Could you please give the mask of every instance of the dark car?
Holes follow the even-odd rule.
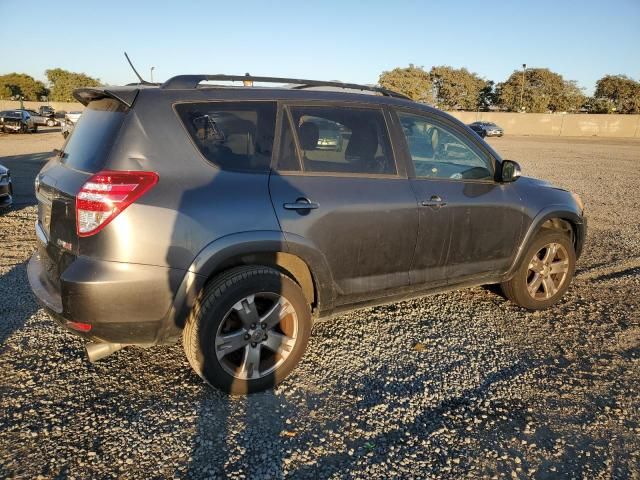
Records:
[[[500,127],[495,124],[496,123],[490,122],[478,121],[468,125],[471,129],[477,133],[483,138],[489,136],[496,136],[500,137],[504,135],[504,130]]]
[[[5,210],[11,206],[13,193],[11,177],[9,169],[0,164],[0,211]]]
[[[26,110],[9,110],[0,112],[0,131],[5,132],[24,133],[37,131],[37,125],[31,116]]]
[[[254,82],[297,83],[297,88],[237,87],[199,84],[206,80],[243,80],[247,77],[186,75],[172,78],[161,86],[137,85],[76,90],[75,97],[87,107],[63,150],[46,164],[36,179],[38,249],[28,264],[28,277],[34,293],[56,321],[90,341],[86,351],[93,362],[128,345],[152,346],[182,340],[189,363],[208,383],[231,393],[253,392],[274,386],[290,373],[305,351],[313,322],[347,310],[476,285],[500,284],[509,300],[532,311],[556,304],[568,289],[585,239],[586,223],[580,198],[570,192],[533,178],[521,178],[518,163],[504,159],[462,123],[445,113],[381,88],[329,82],[251,77]],[[321,142],[329,122],[342,136],[342,147],[329,149]],[[308,90],[322,85],[344,88],[340,91]]]

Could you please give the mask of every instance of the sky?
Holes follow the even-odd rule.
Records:
[[[546,67],[577,83],[590,95],[597,80],[606,74],[624,74],[640,80],[640,0],[526,1],[444,1],[332,1],[317,2],[293,1],[207,1],[203,0],[155,1],[114,0],[98,2],[71,0],[51,2],[0,0],[0,18],[4,27],[0,31],[0,74],[15,72],[26,73],[44,82],[46,69],[58,67],[99,78],[105,84],[125,84],[136,80],[122,53],[126,50],[143,77],[148,80],[153,66],[153,81],[163,81],[174,75],[186,73],[216,73],[295,77],[373,84],[383,71],[412,64],[429,69],[435,65],[463,66],[488,80],[503,81],[524,63],[529,67]]]

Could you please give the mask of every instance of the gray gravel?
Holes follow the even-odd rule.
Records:
[[[3,300],[0,309],[0,477],[35,478],[285,478],[590,478],[640,478],[640,194],[640,141],[506,137],[491,141],[505,157],[519,160],[526,172],[575,190],[586,201],[589,217],[589,239],[573,286],[559,306],[541,313],[527,313],[486,289],[478,288],[354,312],[315,326],[307,355],[291,377],[273,392],[232,399],[206,387],[191,371],[179,346],[149,349],[129,348],[93,366],[83,358],[82,341],[56,327],[37,306],[27,286],[24,263],[34,248],[33,225],[36,213],[27,187],[45,152],[61,144],[59,131],[28,136],[0,136],[0,163],[9,164],[21,185],[19,208],[0,217],[0,285]]]

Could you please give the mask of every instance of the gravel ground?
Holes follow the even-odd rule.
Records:
[[[62,143],[59,131],[23,136],[0,136],[0,163],[10,166],[16,179],[18,206],[0,218],[0,282],[3,300],[0,306],[0,477],[35,478],[285,478],[537,478],[640,479],[640,194],[640,141],[506,137],[490,141],[503,156],[520,161],[525,173],[550,180],[581,194],[587,205],[590,234],[573,286],[558,307],[539,313],[527,313],[486,289],[478,288],[359,311],[315,325],[308,352],[292,376],[274,391],[241,398],[230,398],[206,387],[191,371],[179,345],[149,349],[129,348],[92,366],[85,360],[81,341],[54,325],[36,304],[26,281],[25,262],[34,248],[33,224],[36,213],[30,193],[33,177],[51,149]]]

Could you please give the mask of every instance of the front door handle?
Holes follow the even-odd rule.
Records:
[[[284,203],[282,208],[289,210],[311,210],[319,208],[319,204],[311,201],[308,199],[303,197],[297,199],[295,203]]]
[[[421,206],[434,207],[439,208],[446,205],[446,201],[444,203],[441,197],[437,195],[432,195],[429,201],[423,201],[421,202]]]

